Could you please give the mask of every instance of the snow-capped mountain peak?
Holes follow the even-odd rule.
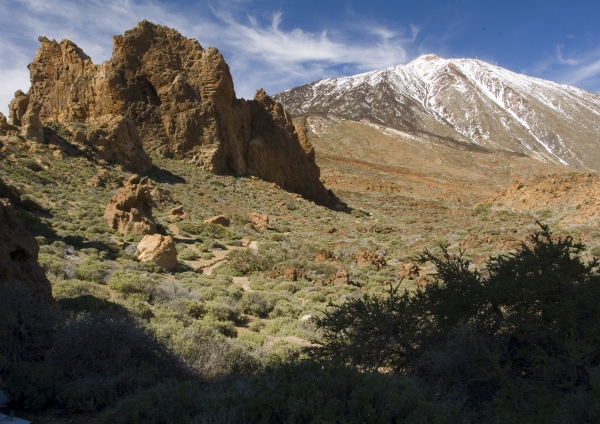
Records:
[[[322,80],[274,95],[292,114],[324,113],[354,120],[363,119],[403,131],[430,134],[443,138],[495,150],[504,150],[528,155],[544,161],[566,164],[580,168],[600,170],[600,96],[577,88],[519,74],[477,59],[444,59],[432,54],[417,57],[410,63],[352,76]]]

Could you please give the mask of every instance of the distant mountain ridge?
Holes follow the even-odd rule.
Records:
[[[325,79],[278,93],[273,98],[281,103],[292,115],[313,114],[326,114],[356,121],[365,120],[412,134],[418,134],[462,146],[508,151],[527,155],[545,162],[564,164],[581,169],[600,170],[600,95],[577,88],[523,75],[475,59],[443,59],[435,55],[424,55],[407,64],[348,77]]]

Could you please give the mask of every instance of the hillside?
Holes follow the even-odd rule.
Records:
[[[580,89],[522,75],[473,59],[443,59],[433,55],[424,55],[407,64],[348,77],[325,79],[278,93],[275,97],[292,115],[311,114],[326,114],[356,121],[365,119],[372,123],[395,129],[410,135],[436,139],[443,143],[470,148],[480,147],[524,154],[544,162],[569,165],[581,169],[600,170],[600,96]]]

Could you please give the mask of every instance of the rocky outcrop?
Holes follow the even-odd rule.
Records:
[[[169,211],[169,215],[171,219],[178,219],[182,220],[186,219],[190,219],[190,217],[188,213],[184,211],[184,210],[183,206],[179,206],[174,208]]]
[[[152,187],[149,182],[148,178],[134,175],[125,181],[124,185],[121,189],[111,200],[105,210],[104,217],[110,227],[126,235],[138,235],[155,234],[157,230],[155,221],[152,215],[152,208],[154,204],[151,194]]]
[[[196,39],[189,39],[169,28],[143,21],[134,28],[113,38],[113,57],[101,65],[95,65],[79,47],[69,40],[57,42],[40,36],[41,46],[29,67],[32,85],[28,94],[18,93],[10,108],[13,123],[19,125],[25,102],[40,104],[40,121],[79,122],[88,125],[87,140],[96,146],[101,157],[139,172],[149,169],[151,163],[143,148],[157,151],[169,157],[189,160],[217,174],[255,175],[323,205],[332,205],[338,200],[319,180],[320,171],[314,160],[314,151],[300,127],[294,127],[288,114],[261,89],[253,100],[237,99],[229,68],[216,48],[203,49]]]
[[[0,285],[12,283],[22,284],[28,293],[46,304],[54,304],[50,283],[46,277],[43,268],[37,263],[39,247],[35,238],[25,230],[22,224],[18,219],[8,199],[0,199]]]
[[[226,227],[230,226],[230,219],[223,215],[218,215],[204,220],[205,223],[207,223],[219,225]]]
[[[398,278],[403,279],[414,279],[419,277],[419,269],[417,265],[413,262],[401,262],[398,266],[397,274]]]
[[[331,277],[330,282],[333,285],[340,285],[349,284],[350,281],[349,274],[348,270],[344,268],[341,268]]]
[[[143,262],[153,262],[168,271],[175,269],[178,263],[177,260],[177,251],[172,237],[156,234],[154,235],[147,235],[138,243],[137,247],[138,259]]]
[[[386,261],[382,256],[367,250],[359,250],[355,257],[355,261],[358,267],[363,266],[373,265],[377,270],[384,268],[386,265]]]
[[[257,230],[257,231],[266,229],[268,227],[269,221],[268,215],[264,214],[256,213],[248,213],[248,218],[250,221],[249,225],[252,229]]]

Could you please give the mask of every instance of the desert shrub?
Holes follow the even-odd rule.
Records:
[[[21,361],[11,364],[5,383],[5,388],[13,403],[28,410],[38,410],[54,402],[64,377],[58,368],[45,362],[27,362]]]
[[[244,313],[263,318],[266,318],[273,309],[276,303],[276,298],[267,296],[262,293],[256,292],[245,292],[240,302],[240,306]]]
[[[32,291],[25,285],[20,282],[5,281],[0,286],[0,355],[9,362],[30,361],[38,361],[42,359],[47,349],[51,346],[55,327],[59,319],[59,315],[53,305],[49,305],[38,292]]]
[[[197,253],[190,249],[186,247],[185,247],[178,252],[177,257],[178,260],[186,260],[193,261],[197,259]]]
[[[127,297],[136,294],[141,295],[144,300],[148,301],[152,300],[157,284],[155,280],[147,276],[143,276],[136,273],[118,270],[111,275],[106,284],[110,288],[121,293]]]
[[[192,221],[185,221],[178,223],[180,230],[194,235],[216,239],[232,238],[236,238],[236,234],[227,228],[220,225],[208,223]]]
[[[240,308],[234,300],[228,297],[222,297],[217,301],[208,301],[205,306],[207,313],[212,316],[216,319],[220,321],[230,321],[239,322],[241,319],[240,312]]]
[[[79,279],[99,283],[105,283],[109,276],[112,270],[99,255],[93,253],[75,267],[75,277]]]
[[[74,314],[58,328],[56,339],[60,340],[47,355],[46,362],[58,368],[68,380],[58,396],[59,401],[69,409],[74,410],[92,411],[102,409],[128,394],[145,387],[150,387],[158,383],[166,375],[182,378],[187,374],[183,365],[159,343],[148,335],[132,320],[109,311]]]
[[[426,251],[420,257],[421,262],[430,261],[438,268],[434,281],[424,289],[411,294],[391,285],[386,296],[369,295],[349,300],[314,320],[324,336],[321,340],[325,354],[371,369],[385,367],[400,373],[414,373],[424,378],[439,391],[464,399],[465,406],[482,418],[492,418],[501,411],[520,410],[508,421],[528,422],[535,416],[545,421],[552,417],[552,411],[564,396],[577,393],[586,394],[593,390],[594,370],[600,363],[600,276],[597,259],[587,263],[580,258],[584,247],[568,236],[558,237],[552,235],[545,225],[514,253],[489,259],[486,263],[487,274],[479,273],[462,254],[454,255],[442,247],[440,256]]]

